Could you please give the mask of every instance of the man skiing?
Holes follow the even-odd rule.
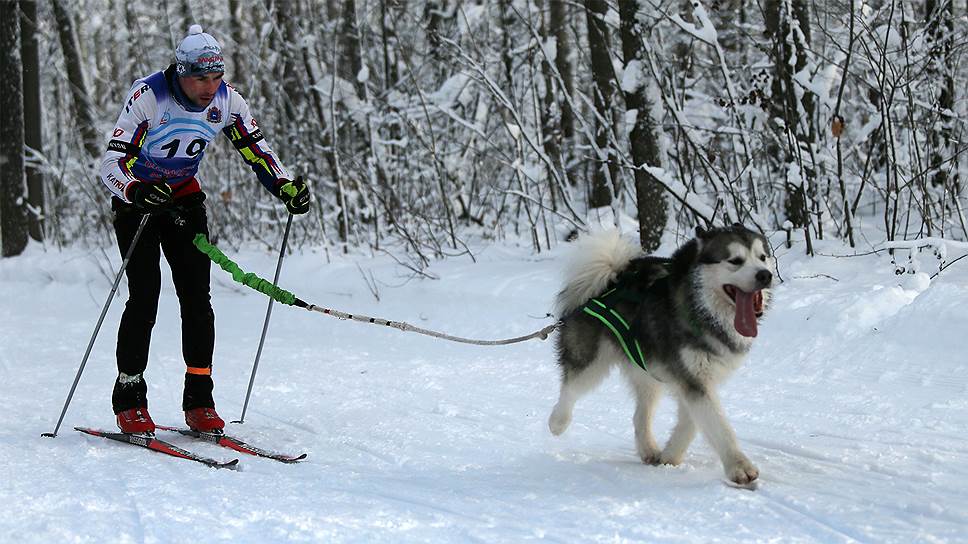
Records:
[[[214,314],[210,301],[210,260],[192,245],[196,233],[208,234],[205,198],[196,174],[206,147],[220,131],[227,136],[266,189],[283,201],[291,214],[303,214],[309,211],[310,192],[301,177],[293,178],[266,142],[243,97],[223,80],[224,62],[219,43],[195,24],[175,50],[175,62],[165,70],[136,81],[128,92],[101,165],[100,178],[113,194],[114,227],[122,257],[126,254],[145,214],[151,214],[137,241],[126,270],[130,294],[120,321],[116,354],[119,373],[113,388],[112,402],[118,425],[124,433],[153,433],[156,428],[147,410],[147,387],[143,373],[146,369],[151,331],[155,321],[161,285],[160,252],[168,261],[180,306],[183,355],[186,365],[183,400],[186,424],[195,431],[220,434],[225,424],[216,412],[213,397],[212,362],[214,347]]]

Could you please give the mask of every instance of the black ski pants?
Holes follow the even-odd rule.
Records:
[[[213,407],[211,368],[215,341],[214,313],[210,301],[210,259],[194,247],[192,241],[196,233],[208,234],[204,194],[197,193],[175,202],[180,213],[159,212],[150,216],[132,254],[125,272],[129,294],[120,322],[116,352],[119,377],[115,384],[112,401],[115,413],[141,406],[147,407],[147,386],[143,376],[147,364],[151,332],[155,323],[161,287],[160,255],[162,251],[168,263],[180,307],[181,321],[182,353],[187,366],[183,396],[183,410],[201,407]],[[113,222],[122,258],[126,255],[143,217],[139,209],[116,198],[112,199]]]

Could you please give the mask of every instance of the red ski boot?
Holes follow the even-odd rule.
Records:
[[[117,414],[117,425],[123,433],[132,434],[154,434],[155,430],[155,425],[146,407],[138,407],[123,411]]]
[[[185,420],[189,428],[197,432],[217,434],[221,433],[225,424],[223,420],[219,417],[214,408],[204,407],[185,411]]]

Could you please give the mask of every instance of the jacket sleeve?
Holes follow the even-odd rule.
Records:
[[[157,106],[153,91],[145,81],[136,81],[126,96],[123,108],[116,123],[101,163],[100,178],[102,182],[113,194],[126,202],[131,202],[126,196],[127,189],[137,180],[131,169],[141,152],[149,127]]]
[[[231,116],[228,124],[223,131],[244,160],[252,169],[263,186],[274,195],[278,195],[278,187],[287,181],[293,180],[292,176],[279,159],[277,155],[270,147],[244,99],[235,89],[230,87],[230,106]]]

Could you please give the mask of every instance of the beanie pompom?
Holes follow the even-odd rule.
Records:
[[[202,26],[198,24],[194,24],[192,25],[191,25],[188,31],[188,35],[193,35],[202,34],[203,32]]]

